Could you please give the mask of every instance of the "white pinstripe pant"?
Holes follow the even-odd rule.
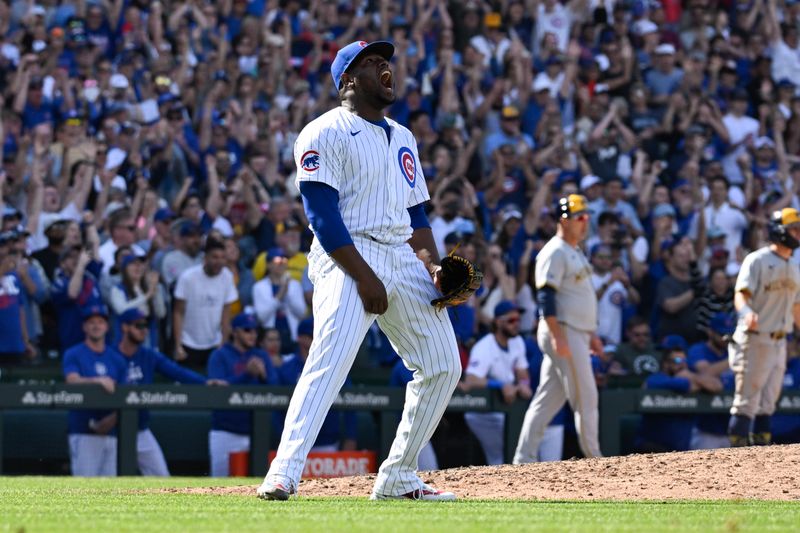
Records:
[[[72,475],[80,477],[117,476],[117,437],[112,435],[80,434],[68,434],[68,440]]]
[[[545,321],[541,320],[537,334],[537,341],[545,356],[542,363],[539,385],[526,413],[513,461],[515,465],[538,461],[538,450],[548,424],[568,400],[574,412],[576,430],[578,434],[579,444],[585,457],[601,457],[598,436],[598,394],[591,365],[589,348],[590,334],[573,328],[565,324],[561,324],[572,354],[570,358],[559,357],[554,351],[550,339],[550,332]]]
[[[389,301],[388,311],[381,316],[366,313],[353,280],[328,257],[315,241],[309,256],[309,276],[314,284],[314,338],[308,358],[289,405],[280,444],[266,479],[297,488],[308,452],[315,441],[325,417],[344,382],[369,327],[376,320],[408,368],[414,371],[414,379],[407,385],[404,411],[389,455],[380,468],[373,492],[388,495],[398,495],[420,489],[423,483],[416,474],[419,453],[434,432],[460,376],[460,361],[453,329],[446,312],[437,313],[429,302],[438,295],[427,271],[407,243],[392,246],[357,237],[353,240],[358,250],[385,285]]]

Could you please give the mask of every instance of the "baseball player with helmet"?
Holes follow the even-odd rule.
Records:
[[[800,212],[793,208],[785,208],[772,214],[768,223],[768,236],[770,244],[747,255],[742,264],[735,286],[734,304],[738,314],[737,326],[728,349],[730,367],[735,375],[735,392],[728,432],[732,446],[765,445],[771,442],[770,420],[781,391],[786,363],[786,336],[796,327],[800,327],[800,270],[790,259],[793,252],[800,244]]]
[[[543,248],[536,257],[535,276],[540,316],[537,339],[540,348],[545,355],[540,372],[540,384],[526,413],[513,462],[518,464],[536,461],[539,445],[551,420],[568,400],[573,410],[580,447],[586,457],[601,457],[598,436],[598,396],[590,356],[590,345],[598,352],[602,352],[602,345],[595,333],[597,326],[597,298],[591,281],[592,267],[579,247],[589,230],[590,216],[586,199],[583,195],[571,194],[558,200],[559,225],[556,234]]]
[[[376,320],[415,377],[408,385],[403,413],[391,450],[378,471],[371,499],[406,498],[425,500],[453,500],[456,495],[427,486],[416,474],[418,455],[436,428],[462,371],[454,332],[447,313],[436,309],[465,299],[477,288],[479,277],[472,267],[452,257],[446,270],[440,267],[432,234],[423,206],[430,198],[420,164],[416,142],[409,130],[383,115],[383,110],[395,100],[393,73],[389,62],[395,50],[391,43],[358,41],[341,48],[331,66],[331,74],[342,104],[306,125],[295,143],[297,181],[315,238],[309,254],[309,277],[313,284],[314,341],[289,405],[278,451],[257,494],[263,499],[285,500],[297,490],[306,457],[372,323]],[[441,302],[438,287],[445,285],[453,290]]]

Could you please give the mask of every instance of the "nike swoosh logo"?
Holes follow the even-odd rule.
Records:
[[[351,136],[355,136],[359,134],[362,131],[360,130],[353,132],[352,130],[350,133]]]

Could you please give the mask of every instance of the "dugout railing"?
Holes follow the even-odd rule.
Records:
[[[271,438],[271,413],[287,409],[292,389],[284,387],[266,387],[178,385],[120,386],[112,395],[95,385],[76,385],[54,384],[32,385],[0,384],[0,474],[4,455],[3,415],[4,411],[95,409],[118,410],[118,475],[137,475],[136,438],[138,427],[138,411],[142,409],[180,411],[201,410],[251,410],[254,429],[251,435],[250,475],[259,476],[265,474]],[[613,389],[600,391],[600,433],[601,448],[605,455],[620,455],[621,449],[622,419],[627,415],[638,413],[676,414],[727,413],[732,401],[732,395],[678,395],[665,391]],[[373,411],[377,416],[378,460],[382,461],[388,454],[404,401],[404,389],[388,387],[359,387],[342,390],[334,405],[339,410]],[[504,403],[501,397],[485,390],[467,394],[456,392],[450,400],[447,408],[449,412],[475,411],[479,412],[500,411],[506,413],[506,462],[511,461],[528,402]],[[800,414],[800,392],[786,392],[778,402],[779,412]]]

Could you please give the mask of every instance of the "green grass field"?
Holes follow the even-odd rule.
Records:
[[[275,531],[280,532],[349,533],[387,531],[431,533],[442,531],[449,533],[540,531],[700,531],[704,532],[797,531],[800,520],[800,504],[777,502],[679,502],[675,503],[605,502],[582,503],[578,502],[468,501],[450,503],[432,503],[397,501],[371,502],[363,498],[322,499],[318,498],[300,498],[287,502],[263,502],[254,497],[162,493],[149,490],[167,487],[197,487],[258,483],[255,479],[212,480],[201,478],[144,479],[140,478],[90,479],[22,477],[0,477],[0,532],[31,533],[42,531],[157,532],[229,531],[238,533]]]

